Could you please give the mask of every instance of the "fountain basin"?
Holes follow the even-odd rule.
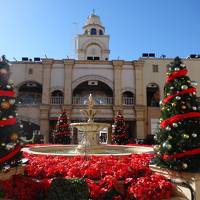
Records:
[[[137,146],[123,145],[98,145],[96,149],[95,146],[91,149],[88,149],[85,154],[85,152],[77,152],[76,150],[78,146],[79,145],[56,145],[50,146],[52,145],[48,145],[46,146],[36,146],[28,148],[24,148],[23,151],[29,153],[29,154],[46,155],[68,156],[79,156],[83,155],[94,156],[107,156],[111,155],[116,156],[124,156],[129,155],[133,153],[138,153],[136,154],[145,153],[151,153],[153,152],[153,148],[151,147]]]
[[[88,123],[84,123],[80,122],[82,123],[71,123],[70,126],[75,127],[79,130],[85,132],[95,132],[95,133],[103,129],[103,128],[107,128],[111,126],[110,124],[104,123],[100,123],[94,122],[90,123],[86,122]]]

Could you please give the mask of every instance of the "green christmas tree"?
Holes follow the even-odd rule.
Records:
[[[187,70],[185,65],[181,61],[179,57],[176,57],[172,63],[168,67],[167,77],[164,89],[164,99],[160,102],[161,108],[160,126],[159,130],[155,136],[158,144],[154,148],[157,153],[156,157],[153,162],[160,166],[180,171],[186,171],[199,169],[200,165],[200,108],[197,96],[196,95],[196,83],[190,79],[187,75]]]
[[[16,114],[16,107],[15,103],[16,97],[15,99],[14,84],[10,81],[9,80],[9,66],[8,62],[3,55],[0,61],[0,169],[15,166],[19,164],[20,154],[21,156],[20,151],[21,147],[19,134],[20,128],[18,124],[17,125]]]
[[[123,116],[119,110],[117,114],[117,115],[114,120],[112,135],[112,142],[113,144],[117,144],[121,145],[126,144],[128,143],[128,139],[127,126],[125,125],[125,121]]]
[[[69,127],[68,121],[68,117],[66,112],[65,110],[61,112],[58,118],[58,119],[55,130],[54,131],[54,139],[55,143],[64,144],[70,144],[71,140],[70,136],[71,134]]]

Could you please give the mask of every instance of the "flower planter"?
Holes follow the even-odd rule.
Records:
[[[156,173],[164,176],[172,181],[177,186],[175,191],[173,193],[174,198],[172,198],[173,200],[178,199],[195,200],[199,200],[200,198],[200,173],[179,172],[159,167],[155,165],[150,165],[151,170]]]
[[[25,166],[19,166],[11,168],[8,172],[0,172],[0,181],[8,180],[9,179],[14,175],[20,174],[24,175],[24,172]]]

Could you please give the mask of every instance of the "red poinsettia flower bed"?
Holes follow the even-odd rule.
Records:
[[[94,200],[101,200],[105,199],[124,200],[152,200],[154,199],[159,200],[170,197],[173,186],[163,177],[152,173],[149,167],[149,163],[154,155],[152,154],[134,154],[127,156],[120,157],[112,156],[103,157],[89,156],[85,157],[81,156],[72,157],[60,156],[52,156],[34,155],[26,153],[24,156],[28,158],[29,162],[25,168],[26,176],[21,181],[21,186],[19,190],[23,194],[27,192],[33,196],[33,199],[29,194],[29,200],[34,199],[34,194],[41,190],[45,194],[49,185],[50,185],[52,179],[56,177],[71,178],[85,178],[86,182],[87,182],[90,194],[90,198]],[[7,193],[12,193],[11,187],[7,187]],[[29,188],[26,192],[25,185],[29,185]],[[17,196],[17,189],[14,189],[15,196]]]

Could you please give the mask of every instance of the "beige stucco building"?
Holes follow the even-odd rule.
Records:
[[[79,110],[86,106],[87,98],[91,92],[96,102],[95,109],[97,110],[96,121],[106,122],[112,124],[117,111],[121,110],[125,118],[128,128],[130,138],[138,138],[143,139],[153,132],[160,114],[158,105],[159,99],[159,90],[161,98],[166,75],[166,66],[173,60],[168,58],[142,57],[137,60],[130,61],[120,60],[109,60],[109,35],[106,34],[105,29],[100,20],[99,16],[93,14],[88,17],[86,24],[83,27],[83,33],[76,36],[76,47],[77,59],[66,59],[58,60],[51,58],[37,58],[33,60],[24,58],[22,61],[13,61],[11,67],[11,79],[15,82],[18,97],[21,103],[18,106],[18,110],[19,118],[24,121],[36,129],[40,129],[40,133],[44,136],[45,143],[51,139],[51,132],[55,124],[58,114],[62,109],[66,109],[71,121],[85,121]],[[199,74],[200,68],[200,59],[182,59],[188,67],[191,79],[200,82],[200,78]],[[107,137],[110,139],[111,128]]]

